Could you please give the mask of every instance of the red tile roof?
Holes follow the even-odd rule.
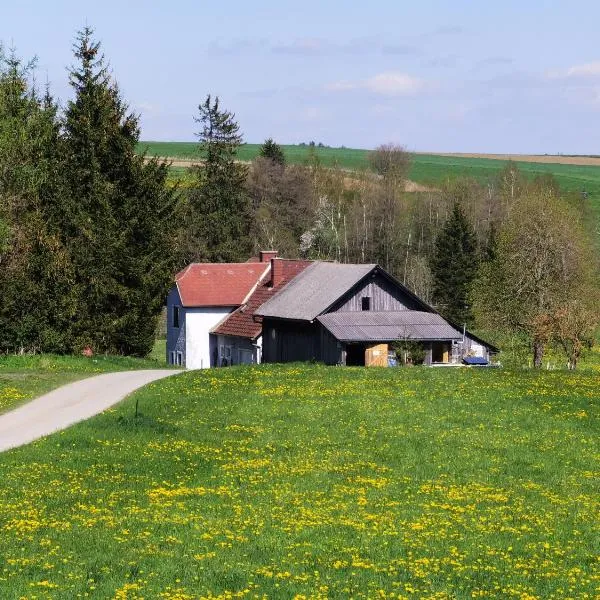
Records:
[[[183,307],[238,306],[243,304],[261,280],[269,271],[270,263],[195,263],[190,265],[176,276],[176,281]]]
[[[255,322],[254,313],[260,306],[286,285],[296,276],[312,263],[311,261],[279,259],[275,259],[275,269],[277,274],[275,285],[271,286],[271,277],[265,278],[248,299],[245,304],[233,312],[212,331],[217,334],[248,338],[254,340],[262,333],[262,322]]]

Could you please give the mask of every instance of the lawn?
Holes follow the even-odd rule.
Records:
[[[235,368],[186,373],[154,383],[137,393],[143,417],[133,419],[135,396],[102,415],[31,445],[0,455],[0,597],[5,598],[342,598],[413,598],[462,599],[478,597],[531,599],[596,598],[600,592],[598,393],[600,371],[521,373],[499,369],[360,369],[293,365]]]
[[[156,353],[156,359],[139,359],[124,357],[99,356],[88,358],[82,356],[32,355],[19,356],[7,355],[0,355],[0,414],[20,404],[56,387],[86,377],[105,372],[149,368],[164,368],[164,354],[162,364],[158,359],[160,354]]]

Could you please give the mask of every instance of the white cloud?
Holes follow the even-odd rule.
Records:
[[[376,75],[365,82],[365,87],[371,91],[381,94],[390,95],[406,95],[415,93],[421,90],[424,84],[423,80],[401,73],[389,72]]]
[[[588,78],[600,76],[600,61],[595,61],[585,64],[572,66],[563,70],[555,70],[547,73],[547,77],[551,79],[578,78]]]
[[[367,79],[355,81],[341,81],[335,82],[326,86],[328,90],[342,92],[356,90],[366,90],[376,94],[389,96],[412,95],[422,90],[426,85],[424,80],[403,73],[395,72],[381,73]]]
[[[600,60],[595,62],[589,63],[582,65],[570,67],[567,71],[567,76],[593,76],[600,75]]]
[[[161,108],[159,105],[149,102],[143,102],[134,104],[133,107],[136,112],[143,113],[147,115],[157,115],[161,113]]]

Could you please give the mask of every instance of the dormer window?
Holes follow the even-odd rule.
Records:
[[[371,309],[371,297],[367,296],[363,296],[361,300],[362,306],[362,310],[365,311],[370,311]]]

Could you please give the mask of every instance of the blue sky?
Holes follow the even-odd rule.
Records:
[[[66,67],[72,63],[72,44],[76,31],[87,23],[94,28],[126,100],[141,115],[142,137],[148,140],[194,140],[196,108],[207,93],[218,94],[224,106],[235,112],[247,142],[260,142],[270,136],[283,144],[313,140],[331,145],[368,148],[391,141],[415,151],[539,153],[600,153],[600,47],[597,30],[600,19],[600,3],[593,1],[507,0],[492,3],[469,0],[404,2],[396,0],[362,2],[265,0],[217,2],[182,0],[173,3],[130,0],[95,2],[57,0],[53,2],[20,0],[2,7],[0,39],[24,57],[38,56],[38,81],[49,79],[54,94],[63,101],[69,98]]]

